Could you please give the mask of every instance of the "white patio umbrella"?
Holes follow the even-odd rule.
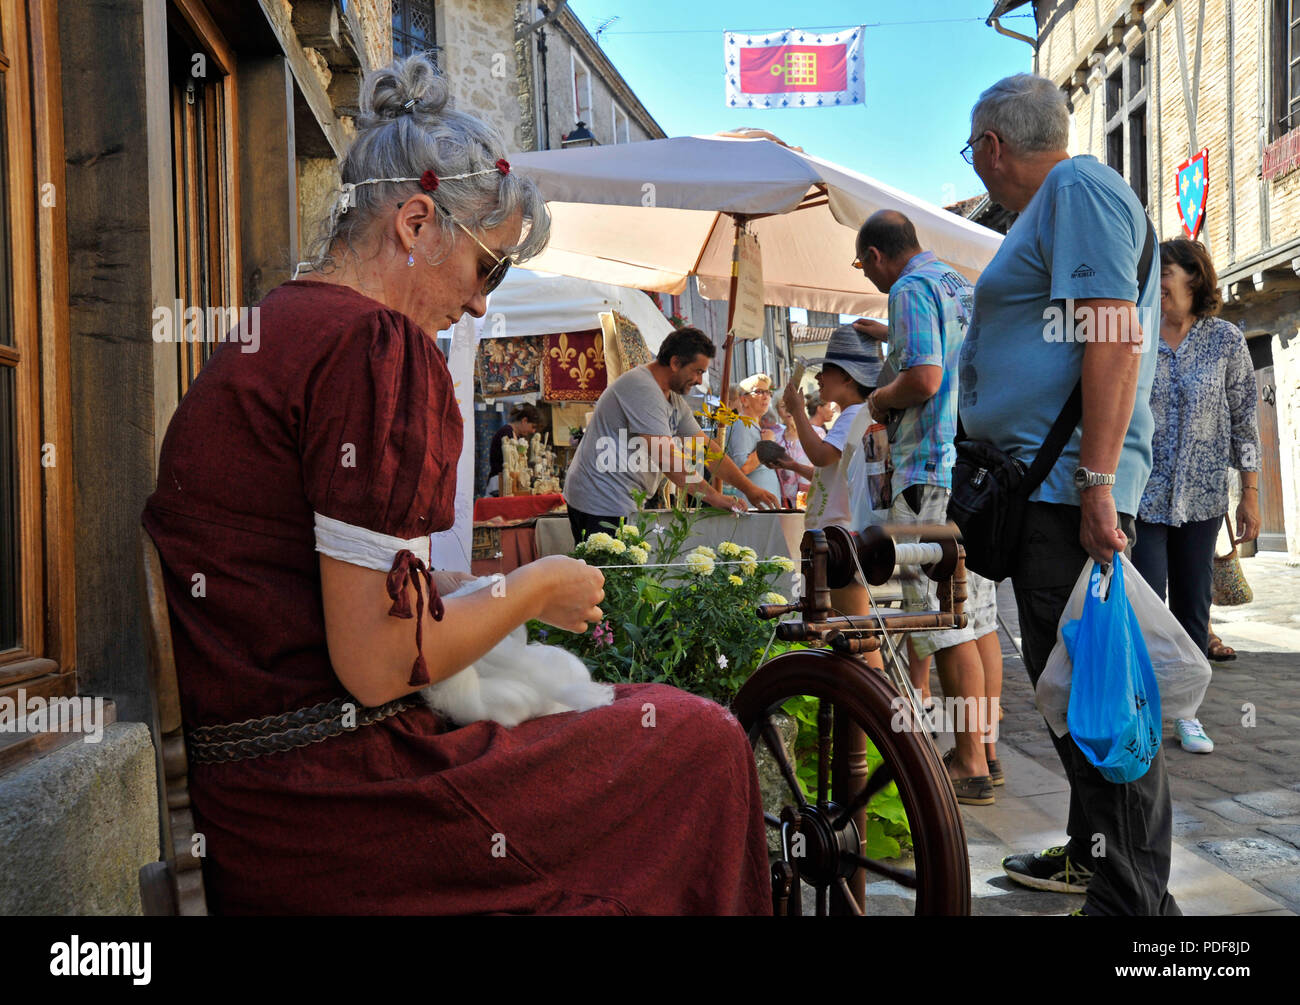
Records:
[[[867,217],[879,209],[896,209],[911,218],[923,246],[973,280],[991,259],[1002,239],[999,234],[890,186],[772,140],[723,136],[692,136],[586,148],[513,154],[512,168],[536,180],[553,214],[552,238],[546,252],[529,263],[530,268],[666,293],[682,293],[689,275],[697,275],[705,297],[730,300],[731,260],[737,225],[744,222],[760,241],[766,303],[840,313],[883,314],[887,298],[853,267],[856,230]]]
[[[538,272],[531,269],[513,268],[489,298],[486,315],[473,321],[478,338],[546,334],[587,330],[600,327],[599,314],[616,310],[635,323],[653,354],[673,327],[648,296],[638,290],[589,280]]]

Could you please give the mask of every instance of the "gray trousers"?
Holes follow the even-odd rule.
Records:
[[[1053,739],[1071,788],[1067,851],[1071,858],[1094,869],[1084,907],[1086,915],[1182,915],[1167,887],[1171,854],[1172,808],[1162,746],[1147,772],[1135,782],[1119,785],[1106,780],[1068,735]],[[1012,578],[1018,608],[1024,659],[1031,681],[1035,686],[1055,643],[1057,624],[1088,557],[1079,542],[1081,512],[1078,507],[1032,502],[1026,510],[1016,568]],[[1135,537],[1133,517],[1121,513],[1120,526],[1132,541]]]

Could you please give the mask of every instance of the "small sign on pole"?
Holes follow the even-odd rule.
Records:
[[[738,277],[731,330],[738,339],[757,339],[762,337],[765,327],[765,311],[761,253],[757,236],[745,230],[737,235],[732,263]]]

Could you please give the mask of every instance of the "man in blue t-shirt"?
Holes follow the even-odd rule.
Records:
[[[904,213],[881,209],[860,227],[856,242],[857,264],[878,289],[889,292],[888,328],[884,331],[862,319],[854,326],[868,336],[888,338],[888,364],[896,377],[873,392],[866,403],[874,419],[883,422],[897,414],[898,422],[888,435],[893,469],[890,524],[923,524],[945,523],[952,471],[956,427],[959,353],[972,310],[972,289],[965,277],[920,246],[914,226]],[[955,746],[944,758],[959,803],[984,806],[995,802],[994,789],[1004,778],[990,735],[996,737],[989,713],[996,714],[1001,688],[1001,654],[996,638],[996,595],[993,583],[967,571],[967,627],[960,629],[908,634],[909,672],[915,690],[928,691],[930,656],[934,656],[946,698],[976,699],[977,713],[953,731]],[[937,585],[925,576],[903,578],[905,609],[920,612],[939,608]]]
[[[1073,587],[1089,558],[1105,564],[1128,547],[1140,498],[1151,467],[1152,419],[1148,403],[1156,358],[1153,345],[1159,334],[1159,256],[1155,254],[1145,278],[1137,273],[1149,225],[1143,207],[1122,177],[1090,156],[1068,156],[1068,115],[1063,92],[1045,78],[1021,74],[1001,80],[983,93],[974,108],[966,155],[994,200],[1019,216],[975,288],[975,314],[960,356],[959,405],[964,432],[1030,464],[1075,384],[1082,382],[1082,419],[1064,451],[1027,506],[1012,579],[1019,612],[1024,660],[1035,685],[1055,642],[1057,625]],[[1067,845],[1003,860],[1009,878],[1032,888],[1087,893],[1084,914],[1181,914],[1167,888],[1171,845],[1171,804],[1162,751],[1139,780],[1122,786],[1105,780],[1068,734],[1053,738],[1072,787]]]

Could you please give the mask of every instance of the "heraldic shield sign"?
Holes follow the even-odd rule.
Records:
[[[1183,164],[1177,169],[1176,182],[1178,197],[1178,206],[1185,232],[1189,238],[1196,239],[1204,223],[1206,202],[1208,190],[1208,148],[1202,148],[1198,153]]]

